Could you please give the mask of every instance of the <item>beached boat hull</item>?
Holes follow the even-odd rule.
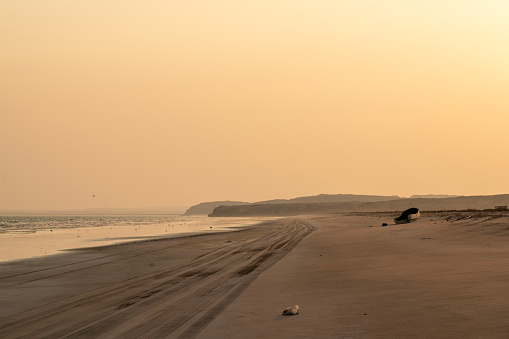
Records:
[[[407,210],[399,217],[394,219],[395,223],[398,224],[403,224],[407,223],[414,222],[420,217],[420,213],[418,209],[414,208]],[[416,212],[414,213],[407,213],[409,212]]]
[[[397,220],[397,218],[394,219],[395,223],[398,224],[403,224],[407,223],[414,222],[417,220],[420,215],[420,213],[415,214],[409,215],[407,219]]]

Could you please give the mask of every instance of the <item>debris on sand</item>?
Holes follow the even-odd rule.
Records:
[[[282,313],[284,315],[297,315],[299,312],[299,307],[298,305],[294,305],[294,306],[289,307],[285,309]]]

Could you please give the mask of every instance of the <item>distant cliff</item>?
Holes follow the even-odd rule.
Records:
[[[184,215],[207,215],[211,213],[217,207],[223,205],[227,206],[236,205],[242,205],[249,204],[251,203],[236,201],[215,201],[213,202],[204,202],[197,205],[195,205],[187,209],[187,210]]]
[[[404,198],[387,201],[367,202],[348,202],[326,203],[290,203],[268,204],[254,204],[239,206],[217,206],[209,216],[213,217],[232,216],[287,216],[309,214],[356,212],[400,211],[412,207],[416,207],[423,211],[440,210],[492,209],[496,206],[509,206],[509,193],[504,195],[482,196],[465,196],[450,198]]]
[[[208,216],[213,217],[223,217],[227,216],[232,217],[257,216],[288,216],[308,214],[313,214],[339,212],[353,211],[356,207],[363,203],[355,202],[344,202],[340,203],[290,203],[268,204],[257,204],[238,206],[220,206],[215,208],[213,212]]]
[[[206,202],[190,207],[185,213],[185,215],[198,215],[203,214],[207,215],[212,213],[214,209],[222,205],[226,206],[239,205],[254,205],[300,203],[320,203],[343,202],[348,202],[352,201],[361,202],[367,202],[388,201],[398,199],[402,199],[398,196],[388,196],[366,195],[342,194],[321,194],[314,196],[307,196],[290,199],[278,199],[251,203],[247,202],[229,201],[222,201]]]
[[[389,196],[367,195],[343,194],[319,194],[321,195],[299,197],[291,199],[278,199],[274,200],[262,201],[254,203],[255,204],[270,204],[293,203],[319,203],[342,202],[368,202],[389,201],[398,199],[402,198],[398,196]]]
[[[409,198],[448,198],[459,197],[456,195],[446,195],[440,194],[436,195],[434,194],[431,194],[427,195],[413,195]]]

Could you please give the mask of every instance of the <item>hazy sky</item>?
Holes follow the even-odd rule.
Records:
[[[252,201],[328,193],[403,195],[438,193],[465,195],[509,193],[509,4],[507,0],[403,0],[173,1],[92,0],[82,1],[43,1],[4,0],[0,1],[0,209],[53,209],[182,205],[222,199]]]

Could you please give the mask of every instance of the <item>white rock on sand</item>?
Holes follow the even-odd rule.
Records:
[[[297,305],[293,305],[295,306],[288,307],[281,313],[284,315],[297,315],[299,312],[299,306]]]

